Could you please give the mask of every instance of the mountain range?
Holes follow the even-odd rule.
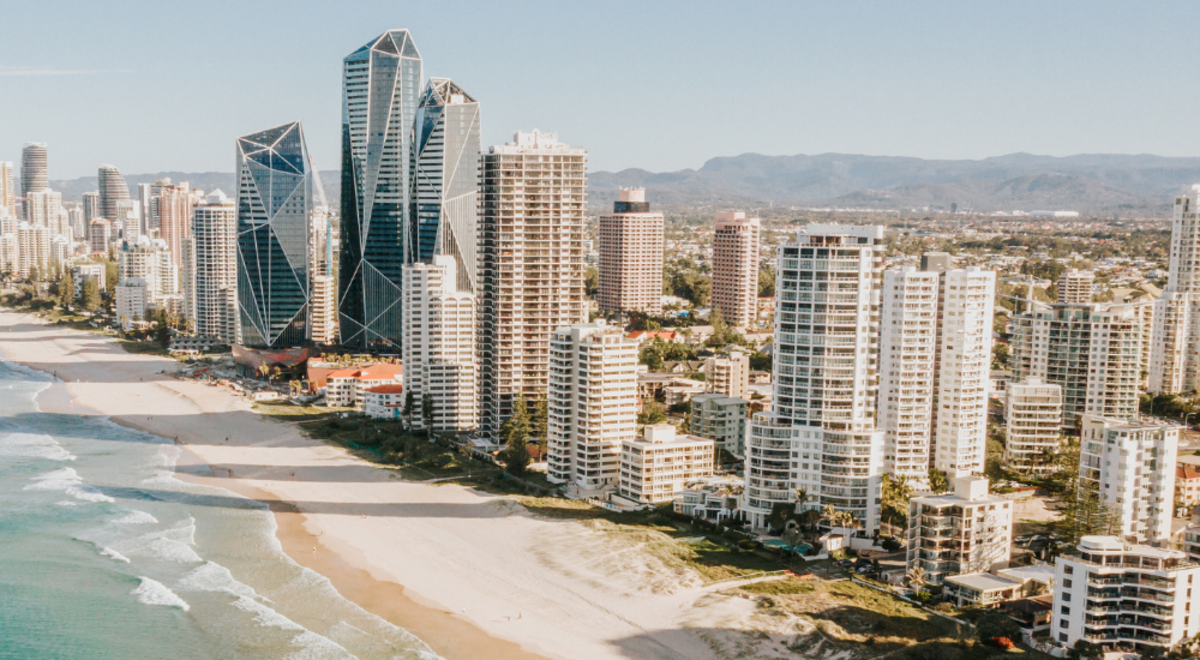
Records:
[[[932,160],[916,158],[833,154],[782,156],[751,154],[710,159],[701,168],[657,173],[636,169],[589,174],[589,198],[595,211],[607,209],[621,187],[645,187],[651,203],[660,206],[828,206],[885,209],[933,208],[990,211],[1074,210],[1083,212],[1128,214],[1161,213],[1168,209],[1173,194],[1185,185],[1200,182],[1200,158],[1102,154],[1055,157],[1020,153],[978,160]],[[195,188],[207,190],[219,188],[232,195],[235,187],[232,173],[165,173],[125,176],[131,190],[162,177],[188,181]],[[95,176],[50,183],[69,200],[78,200],[83,192],[97,189]],[[338,171],[323,171],[319,173],[328,200],[336,207],[340,188]]]

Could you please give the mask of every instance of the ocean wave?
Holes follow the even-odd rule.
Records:
[[[0,435],[0,456],[37,458],[56,461],[73,461],[78,458],[63,448],[49,436],[43,434],[22,432],[14,432]]]
[[[354,658],[352,654],[339,644],[298,624],[286,616],[250,598],[240,597],[232,604],[237,608],[255,616],[254,621],[263,627],[275,627],[286,631],[299,633],[291,640],[293,644],[303,647],[300,651],[287,656],[288,660],[315,660],[329,658]]]
[[[26,486],[23,490],[30,491],[57,491],[64,492],[81,501],[96,503],[103,502],[115,502],[114,498],[105,495],[93,486],[85,484],[73,468],[61,468],[48,473],[32,478],[33,483]]]
[[[140,585],[129,593],[135,596],[139,602],[146,605],[157,606],[176,607],[186,612],[190,610],[190,606],[185,601],[163,584],[148,577],[140,576]]]
[[[111,519],[111,522],[115,524],[155,524],[159,522],[154,516],[146,512],[138,510],[132,510],[130,513]]]
[[[120,562],[127,563],[131,563],[128,558],[116,551],[107,547],[105,547],[100,550],[99,554]]]
[[[244,598],[267,600],[259,596],[255,590],[249,586],[236,580],[227,568],[214,562],[209,561],[184,575],[176,585],[180,590],[189,591],[224,592]]]

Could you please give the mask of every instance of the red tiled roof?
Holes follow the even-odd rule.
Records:
[[[1200,479],[1200,470],[1190,465],[1182,465],[1177,466],[1176,475],[1176,479],[1189,480]]]
[[[652,338],[658,338],[670,341],[674,341],[678,334],[674,331],[632,331],[626,337],[630,339],[639,339],[643,337]]]
[[[399,394],[403,393],[403,386],[400,384],[386,384],[369,388],[367,392],[379,394]]]
[[[402,364],[379,363],[363,367],[356,367],[339,370],[328,374],[326,378],[353,378],[361,380],[369,379],[373,380],[382,379],[400,379],[403,373]]]

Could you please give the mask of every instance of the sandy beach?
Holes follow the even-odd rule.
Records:
[[[781,648],[764,636],[741,632],[756,606],[751,602],[706,590],[693,572],[667,566],[636,546],[614,547],[602,533],[580,522],[538,518],[512,500],[457,486],[411,482],[338,449],[307,438],[291,425],[256,414],[246,400],[219,388],[170,377],[177,363],[167,358],[126,353],[109,337],[45,324],[32,316],[0,309],[0,352],[8,359],[58,376],[61,380],[38,399],[44,411],[107,415],[115,422],[179,441],[188,447],[177,468],[179,476],[220,486],[272,505],[282,546],[291,558],[329,578],[343,596],[419,637],[448,660],[472,658],[607,660],[627,657],[668,660],[732,657],[776,657]]]

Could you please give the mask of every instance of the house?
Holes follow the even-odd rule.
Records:
[[[380,385],[401,384],[403,372],[400,364],[379,363],[364,367],[357,367],[340,370],[328,374],[326,381],[326,405],[333,407],[356,407],[361,408],[363,404],[362,393],[366,390]]]
[[[1200,467],[1179,461],[1176,468],[1175,499],[1175,505],[1189,508],[1200,503]]]
[[[704,479],[700,479],[687,485],[677,493],[673,501],[673,510],[677,513],[714,522],[720,522],[732,516],[736,516],[744,483],[743,479],[728,477],[711,477]]]
[[[656,338],[669,342],[676,342],[679,338],[679,332],[668,330],[646,331],[633,331],[627,334],[627,338],[635,340],[639,342],[648,341]]]

